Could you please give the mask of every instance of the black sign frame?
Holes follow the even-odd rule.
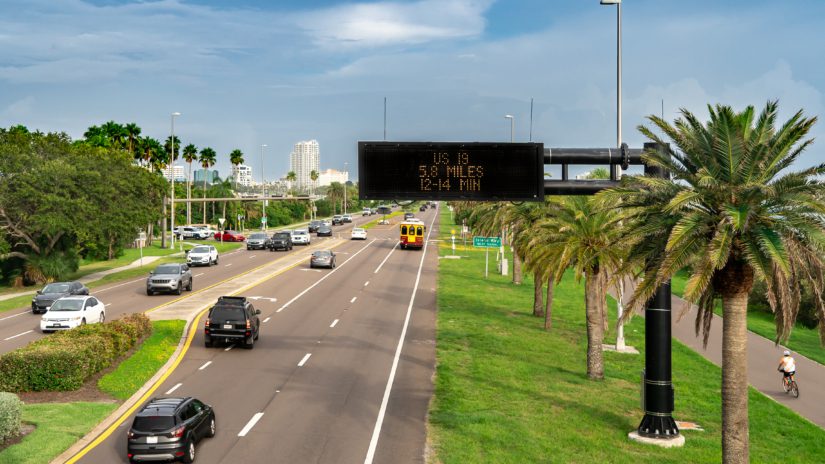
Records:
[[[412,142],[358,141],[359,199],[364,200],[502,201],[544,201],[544,143],[454,142]]]

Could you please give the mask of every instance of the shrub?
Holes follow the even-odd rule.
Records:
[[[118,321],[88,325],[42,338],[25,347],[0,356],[0,390],[16,392],[27,391],[58,391],[77,390],[91,376],[110,365],[119,357],[132,348],[139,339],[151,333],[151,323],[144,314],[132,314]]]
[[[18,435],[20,431],[22,408],[23,404],[15,394],[6,392],[0,392],[0,443],[6,442],[5,441]]]

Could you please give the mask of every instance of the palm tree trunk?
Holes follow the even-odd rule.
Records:
[[[723,301],[722,380],[722,440],[723,460],[725,464],[749,463],[748,381],[747,362],[747,308],[748,292],[736,294],[724,296]]]
[[[543,286],[543,277],[539,271],[535,271],[533,274],[534,279],[534,293],[533,316],[540,317],[544,316]]]
[[[192,169],[191,162],[188,163],[187,186],[187,224],[192,224],[191,215],[191,173]]]
[[[206,177],[204,174],[203,189],[203,223],[208,224],[208,222],[206,218],[206,212],[207,212],[206,208],[206,204],[205,200],[206,196]]]
[[[547,282],[546,304],[545,309],[545,317],[544,326],[545,330],[550,330],[552,327],[552,306],[554,294],[554,283],[552,273],[548,273]]]
[[[516,285],[521,285],[523,280],[522,273],[522,262],[517,252],[513,252],[513,283]]]
[[[603,270],[596,268],[586,273],[585,284],[585,293],[587,337],[587,376],[593,380],[602,380],[604,376],[603,352],[605,301],[605,279]]]

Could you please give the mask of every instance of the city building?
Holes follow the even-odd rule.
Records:
[[[319,146],[317,140],[310,140],[308,141],[302,141],[295,144],[293,151],[290,155],[290,171],[295,172],[296,176],[295,187],[300,190],[308,189],[313,184],[309,174],[314,170],[319,172]]]
[[[239,186],[250,187],[255,185],[252,175],[252,168],[246,165],[241,164],[239,165],[232,165],[232,170],[231,175],[234,183]]]
[[[318,184],[320,186],[327,186],[334,182],[338,182],[342,184],[346,183],[349,180],[347,171],[340,171],[333,169],[327,169],[319,173]]]
[[[207,183],[212,184],[220,180],[219,174],[217,170],[212,170],[198,169],[193,172],[193,182],[198,183],[203,183],[205,178]]]
[[[175,182],[186,182],[186,177],[184,173],[184,166],[180,165],[174,165],[174,174]],[[172,166],[168,165],[163,169],[162,173],[165,179],[170,180],[172,173]]]

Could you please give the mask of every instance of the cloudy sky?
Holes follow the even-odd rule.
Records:
[[[175,131],[185,143],[213,147],[219,154],[218,168],[223,175],[229,169],[228,152],[239,147],[259,178],[262,143],[266,178],[285,175],[293,143],[316,138],[321,146],[321,169],[348,167],[356,178],[357,141],[383,139],[383,103],[387,98],[387,141],[504,141],[510,138],[510,125],[504,114],[515,115],[515,141],[530,139],[530,102],[533,98],[532,139],[551,147],[599,147],[616,146],[616,6],[601,6],[598,0],[469,0],[347,1],[161,0],[157,1],[77,0],[0,0],[0,127],[21,124],[44,131],[63,131],[78,139],[87,127],[110,120],[138,123],[144,134],[163,140],[170,132],[170,112],[179,111]],[[682,106],[705,117],[707,103],[762,107],[768,99],[779,99],[784,118],[801,108],[809,115],[823,116],[825,84],[825,0],[625,0],[622,7],[623,51],[623,139],[635,148],[644,141],[636,129],[646,115],[662,113],[671,120]],[[823,142],[819,142],[801,160],[807,165],[824,160]],[[825,122],[821,122],[813,135],[825,141]]]

